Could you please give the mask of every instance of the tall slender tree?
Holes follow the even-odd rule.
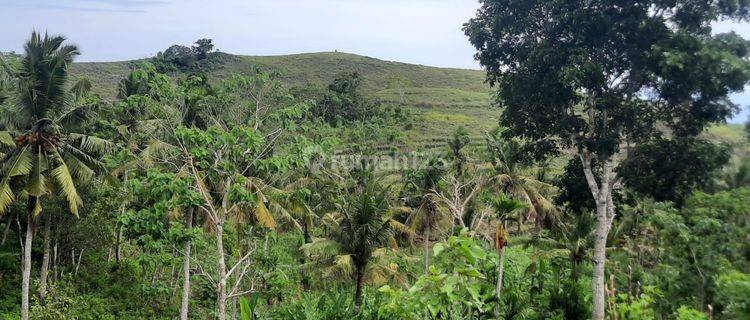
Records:
[[[442,212],[440,208],[440,204],[436,194],[442,177],[445,172],[445,163],[443,159],[435,157],[426,161],[424,168],[407,174],[405,190],[413,191],[415,200],[416,209],[412,210],[407,220],[407,224],[414,230],[418,228],[422,230],[423,234],[424,250],[424,271],[426,275],[429,271],[429,260],[430,254],[429,245],[432,232],[443,218]]]
[[[615,170],[620,160],[629,155],[619,147],[635,144],[658,135],[661,128],[668,128],[673,135],[688,136],[700,133],[708,123],[723,121],[738,108],[728,98],[729,93],[742,90],[750,77],[750,64],[747,59],[750,45],[735,33],[712,35],[711,22],[724,19],[749,20],[750,5],[747,1],[641,0],[568,0],[558,1],[536,0],[521,1],[501,0],[482,0],[477,15],[465,24],[464,31],[478,52],[475,57],[487,71],[487,80],[498,89],[498,103],[504,108],[500,123],[509,129],[504,134],[535,142],[532,152],[539,157],[564,150],[575,149],[596,205],[593,288],[593,319],[599,320],[605,317],[605,288],[606,240],[616,213],[612,192],[620,183]],[[593,160],[601,165],[601,179],[596,179],[591,166]]]
[[[20,196],[27,199],[27,224],[23,262],[21,319],[29,318],[29,288],[31,272],[31,253],[36,221],[43,209],[42,198],[52,196],[56,191],[66,199],[71,213],[77,216],[82,202],[74,181],[93,178],[96,169],[103,168],[96,156],[106,151],[109,145],[105,140],[69,131],[80,118],[81,112],[91,105],[82,105],[77,97],[89,86],[77,84],[67,91],[68,67],[79,52],[76,46],[64,45],[65,37],[42,35],[34,31],[25,46],[25,53],[19,70],[15,71],[16,83],[16,93],[11,104],[6,106],[1,120],[7,131],[1,131],[3,146],[8,150],[1,162],[0,173],[0,213],[4,213],[10,204]]]
[[[527,209],[525,202],[520,201],[507,196],[503,192],[498,196],[490,199],[489,204],[499,220],[497,225],[495,239],[495,245],[499,258],[497,274],[496,291],[499,301],[501,299],[503,288],[503,284],[505,261],[505,252],[510,239],[507,227],[507,221],[513,218],[514,215],[520,214]]]

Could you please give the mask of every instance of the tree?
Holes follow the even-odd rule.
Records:
[[[448,142],[448,146],[450,150],[450,154],[453,159],[455,171],[457,175],[461,180],[465,172],[465,167],[468,160],[466,153],[464,149],[470,142],[469,134],[463,127],[459,127],[453,134],[451,138]]]
[[[352,269],[355,283],[355,310],[359,313],[362,303],[362,293],[364,282],[368,267],[372,260],[376,251],[385,247],[392,238],[393,230],[393,222],[389,215],[390,211],[388,202],[389,188],[383,187],[374,174],[373,169],[363,166],[352,171],[353,179],[348,181],[354,183],[344,187],[339,196],[337,204],[338,211],[332,221],[336,223],[336,227],[332,234],[330,239],[321,239],[303,246],[303,250],[309,255],[318,253],[321,257],[334,257],[336,267],[340,269]]]
[[[228,299],[240,296],[252,291],[242,290],[243,278],[251,265],[246,262],[254,250],[248,250],[246,254],[237,258],[232,266],[228,267],[226,250],[224,242],[225,229],[231,221],[236,225],[252,219],[264,227],[275,228],[276,223],[268,207],[273,199],[265,194],[269,185],[261,177],[279,175],[298,166],[305,166],[309,160],[304,154],[292,153],[282,156],[273,156],[268,143],[262,134],[248,127],[238,126],[227,131],[218,127],[210,127],[206,130],[192,128],[178,127],[175,132],[179,152],[185,158],[179,163],[184,163],[185,170],[191,174],[194,182],[190,189],[199,195],[201,201],[196,207],[200,210],[215,233],[218,277],[214,281],[216,285],[218,314],[219,319],[226,319],[226,303]],[[233,284],[229,287],[228,282],[234,276]]]
[[[340,228],[334,237],[341,246],[341,251],[350,255],[356,273],[355,308],[358,313],[362,303],[362,290],[365,271],[375,249],[385,245],[392,236],[391,221],[387,216],[389,206],[388,199],[389,189],[382,187],[375,177],[372,169],[364,168],[359,174],[358,182],[353,195],[349,197],[343,197],[341,206],[342,220],[340,224]]]
[[[106,151],[109,145],[105,140],[67,131],[75,126],[81,112],[90,105],[80,104],[85,85],[77,84],[67,92],[67,69],[78,52],[77,46],[63,45],[65,37],[42,35],[34,31],[25,46],[25,52],[20,69],[16,72],[17,82],[15,102],[1,120],[9,130],[0,132],[4,147],[9,149],[2,161],[0,172],[0,213],[4,213],[19,195],[27,197],[27,225],[24,249],[21,319],[29,319],[29,287],[33,236],[36,226],[36,220],[43,210],[42,199],[58,192],[66,199],[71,213],[77,216],[82,202],[74,181],[90,179],[102,165],[96,157]],[[45,255],[49,254],[49,241],[45,241]],[[43,283],[46,283],[46,266],[43,266]],[[49,216],[51,211],[44,214]]]
[[[669,128],[676,136],[690,136],[701,132],[708,123],[723,121],[737,109],[726,95],[741,90],[750,78],[750,65],[747,61],[749,43],[734,33],[711,35],[711,22],[722,19],[748,20],[750,3],[731,1],[672,1],[650,0],[629,1],[609,0],[526,1],[484,0],[476,16],[464,25],[464,31],[478,52],[475,56],[487,71],[487,80],[498,89],[498,102],[504,109],[501,119],[507,135],[535,141],[534,155],[540,157],[572,146],[580,158],[590,191],[595,199],[597,219],[593,285],[594,297],[593,319],[604,318],[606,241],[615,213],[612,191],[619,183],[615,168],[619,159],[627,155],[619,154],[621,145],[645,140],[657,134],[660,128]],[[595,179],[591,167],[592,159],[598,160],[602,169],[601,180]]]
[[[188,47],[179,45],[172,45],[163,52],[163,57],[175,65],[179,67],[188,67],[192,66],[196,62],[196,58],[192,49]]]
[[[642,196],[647,196],[659,201],[670,201],[681,204],[685,197],[689,196],[693,190],[698,188],[702,189],[711,186],[713,176],[730,161],[729,146],[718,146],[706,141],[692,138],[678,138],[670,140],[658,138],[634,148],[629,157],[618,168],[618,175],[622,177],[624,184]]]
[[[487,148],[494,171],[491,178],[494,187],[498,188],[500,192],[506,193],[525,203],[526,215],[525,220],[530,220],[536,222],[540,226],[544,225],[550,227],[556,219],[556,209],[546,195],[552,194],[553,186],[534,177],[530,169],[532,162],[525,158],[524,145],[516,139],[502,139],[502,131],[498,129],[490,133],[486,133]],[[519,229],[521,221],[519,220]]]
[[[211,39],[204,38],[196,41],[194,46],[192,48],[198,60],[202,60],[207,59],[209,54],[213,51],[214,46]]]
[[[405,177],[406,183],[405,190],[414,192],[416,199],[416,209],[409,215],[407,223],[412,229],[419,228],[423,230],[424,238],[424,271],[426,275],[429,271],[429,259],[430,253],[429,246],[431,231],[436,228],[442,218],[438,200],[436,195],[442,176],[445,172],[445,165],[444,160],[437,158],[431,158],[425,164],[425,168],[407,173]]]
[[[490,199],[490,205],[497,216],[499,220],[497,225],[495,239],[495,247],[498,252],[499,260],[497,270],[497,275],[496,292],[498,299],[501,299],[503,287],[503,279],[505,262],[505,253],[509,240],[509,234],[507,230],[507,221],[517,214],[527,209],[527,205],[525,203],[506,196],[506,195],[502,193],[498,196]]]
[[[313,115],[321,118],[331,124],[336,125],[340,122],[345,121],[366,121],[376,114],[378,107],[377,102],[365,99],[360,92],[360,87],[363,80],[357,72],[340,74],[329,84],[327,90],[312,110]]]

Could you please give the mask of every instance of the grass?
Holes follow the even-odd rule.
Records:
[[[704,134],[705,137],[711,141],[725,143],[732,147],[734,158],[745,158],[750,156],[750,140],[747,136],[746,131],[744,131],[744,125],[740,124],[727,124],[725,125],[718,125],[708,128]]]
[[[373,96],[383,101],[411,105],[434,106],[464,107],[479,106],[488,106],[490,103],[490,96],[488,92],[467,91],[453,88],[435,88],[413,87],[407,87],[403,88],[391,88],[379,91],[373,94]]]

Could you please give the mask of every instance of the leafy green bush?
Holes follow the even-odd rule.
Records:
[[[409,290],[405,291],[387,285],[380,288],[379,292],[386,297],[386,302],[379,306],[378,314],[381,318],[414,319],[427,317],[434,318],[491,318],[496,304],[496,298],[490,275],[496,266],[497,256],[483,248],[467,230],[463,230],[459,235],[450,237],[447,241],[436,244],[433,248],[435,263],[430,268],[429,274],[421,276]]]
[[[722,314],[726,316],[730,319],[750,319],[750,274],[734,271],[720,276],[717,282],[717,286],[718,296],[724,307]]]

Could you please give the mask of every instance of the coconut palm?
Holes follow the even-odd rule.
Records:
[[[549,261],[555,259],[567,259],[569,263],[571,272],[570,279],[577,280],[580,275],[582,265],[589,256],[588,252],[594,245],[593,233],[595,220],[593,215],[589,212],[582,212],[575,214],[569,214],[566,218],[567,222],[563,222],[557,223],[551,230],[551,235],[547,231],[534,235],[529,239],[521,240],[527,245],[531,245],[542,250],[535,254],[532,260],[532,269],[540,261]]]
[[[392,220],[389,216],[388,189],[381,186],[375,178],[371,169],[365,169],[355,173],[356,186],[354,187],[353,194],[341,197],[338,207],[339,211],[332,219],[338,226],[330,239],[319,240],[307,245],[303,246],[303,250],[309,252],[327,252],[326,256],[332,259],[333,265],[345,270],[349,269],[355,278],[355,309],[359,312],[362,302],[362,289],[369,264],[373,258],[375,252],[386,246],[392,238]]]
[[[464,149],[471,141],[470,140],[469,134],[463,127],[459,127],[453,134],[451,138],[448,142],[448,146],[452,157],[454,162],[454,168],[459,179],[463,178],[465,166],[468,161],[467,155]]]
[[[500,194],[499,196],[491,198],[489,201],[489,205],[497,216],[499,220],[497,226],[495,238],[495,246],[499,257],[498,270],[498,274],[496,286],[496,293],[498,297],[501,297],[503,287],[504,265],[506,248],[509,241],[509,234],[507,230],[508,220],[513,219],[528,209],[524,202],[511,198],[504,194]]]
[[[445,216],[439,207],[439,200],[435,193],[445,171],[444,161],[437,157],[427,160],[425,168],[412,172],[406,176],[407,184],[404,189],[412,191],[415,194],[411,198],[417,207],[411,211],[407,220],[407,224],[413,231],[419,229],[423,232],[424,252],[424,267],[425,275],[429,270],[429,258],[430,254],[429,245],[431,233]]]
[[[89,86],[84,83],[75,84],[71,90],[65,90],[68,77],[67,69],[78,52],[77,47],[63,44],[65,37],[42,35],[34,31],[25,46],[25,53],[19,70],[14,73],[16,94],[6,106],[1,120],[5,128],[0,134],[2,144],[6,151],[0,169],[0,213],[4,213],[19,196],[27,198],[27,226],[24,250],[21,319],[29,319],[29,288],[31,265],[31,249],[36,220],[43,210],[42,199],[57,192],[66,199],[71,213],[77,216],[82,202],[76,187],[76,180],[84,180],[92,178],[96,169],[103,168],[96,156],[106,151],[110,145],[104,140],[69,131],[82,118],[78,117],[91,105],[81,103],[81,98]]]
[[[502,131],[497,129],[490,133],[486,133],[486,142],[491,162],[493,166],[492,181],[500,191],[509,194],[513,197],[526,203],[527,207],[526,220],[536,221],[537,225],[550,227],[556,219],[557,210],[547,196],[555,189],[552,185],[539,179],[540,174],[534,175],[529,169],[532,163],[528,161],[524,152],[522,143],[516,140],[506,140],[501,137]]]

